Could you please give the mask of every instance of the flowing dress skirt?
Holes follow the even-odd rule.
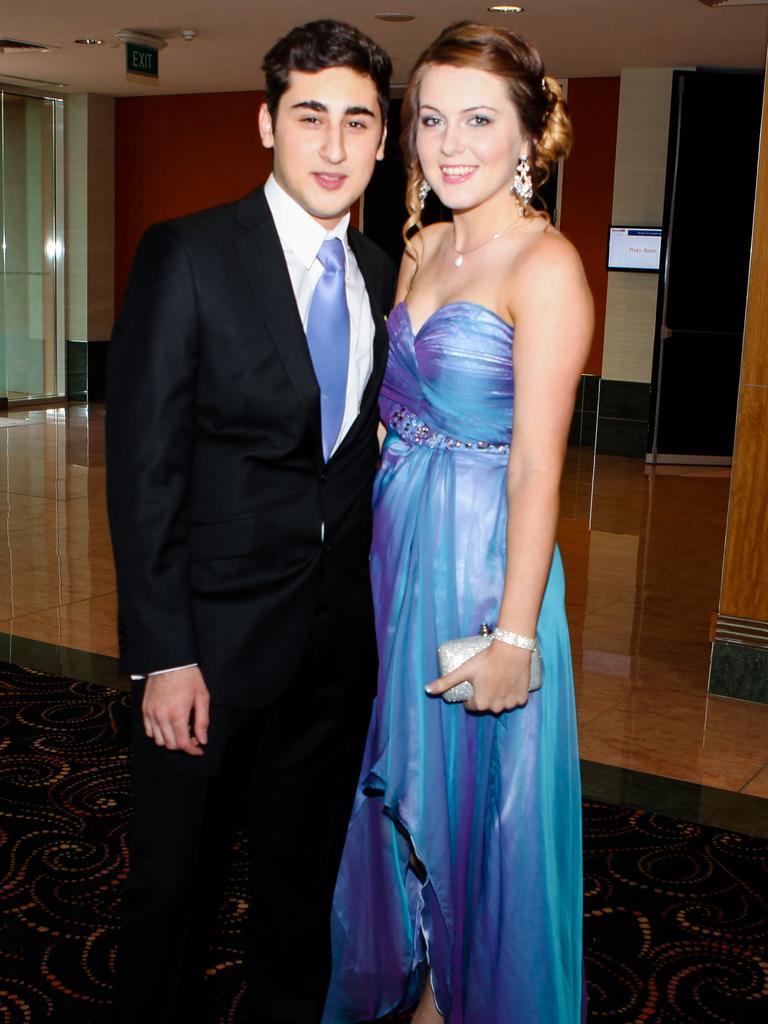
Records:
[[[329,1024],[367,1021],[410,1006],[419,998],[429,964],[437,1006],[448,1024],[577,1024],[582,1018],[582,903],[580,783],[572,673],[560,554],[555,549],[536,633],[545,673],[541,691],[532,693],[526,706],[498,716],[472,714],[425,694],[424,685],[437,676],[437,643],[477,632],[482,623],[495,624],[504,581],[506,534],[506,455],[491,451],[460,451],[412,444],[390,429],[375,490],[375,522],[371,563],[380,653],[380,686],[336,892],[333,921],[334,973],[323,1022]],[[408,864],[412,848],[425,871],[420,878]]]

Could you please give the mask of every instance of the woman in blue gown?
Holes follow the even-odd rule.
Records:
[[[574,248],[529,204],[535,187],[570,144],[570,125],[561,90],[544,72],[536,49],[506,30],[463,23],[450,27],[422,54],[411,76],[403,110],[411,236],[401,270],[398,302],[389,319],[390,358],[380,409],[388,429],[375,491],[375,519],[371,561],[380,656],[380,686],[336,892],[333,925],[335,967],[323,1024],[368,1021],[415,1006],[414,1024],[577,1024],[583,1015],[581,825],[578,750],[562,565],[555,544],[559,484],[573,400],[591,337],[591,300]],[[500,630],[490,647],[438,681],[437,644],[475,633],[483,622]],[[418,199],[429,185],[454,213],[453,221],[421,230]],[[440,700],[441,693],[467,679],[475,693],[464,705]],[[543,686],[530,694],[531,644],[535,638],[543,666]]]

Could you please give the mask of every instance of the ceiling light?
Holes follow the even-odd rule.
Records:
[[[95,45],[102,45],[104,40],[91,37],[86,37],[84,38],[79,38],[74,40],[74,43],[80,45],[92,46]]]
[[[523,13],[525,9],[518,5],[501,4],[488,7],[488,11],[494,13],[501,13],[516,14]]]
[[[386,22],[396,23],[403,22],[409,22],[415,20],[415,16],[411,14],[394,12],[377,13],[373,16],[377,19]]]
[[[5,54],[22,52],[26,53],[33,52],[43,53],[48,51],[51,47],[46,44],[39,44],[32,42],[7,38],[0,38],[0,52]]]
[[[59,83],[19,76],[11,75],[0,72],[0,82],[22,83],[25,86],[38,86],[58,88],[66,88],[68,83]]]

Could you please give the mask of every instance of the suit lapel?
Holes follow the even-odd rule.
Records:
[[[373,344],[373,362],[372,371],[364,391],[358,416],[351,426],[334,456],[341,452],[355,437],[358,431],[367,420],[371,407],[377,400],[385,370],[388,346],[388,338],[384,313],[381,302],[381,284],[368,257],[365,247],[361,245],[357,232],[351,230],[348,235],[349,244],[354,254],[364,280],[374,322],[375,330]]]
[[[386,360],[387,346],[388,342],[385,324],[385,311],[381,305],[382,282],[378,277],[369,258],[367,249],[361,244],[359,234],[354,230],[349,232],[348,240],[364,279],[370,303],[376,329],[374,341],[374,377],[377,368],[382,374]]]
[[[258,189],[241,200],[237,214],[238,221],[246,229],[235,241],[247,277],[251,285],[262,316],[277,351],[296,390],[306,409],[309,422],[319,438],[321,434],[320,415],[320,395],[304,331],[279,237],[262,189]]]

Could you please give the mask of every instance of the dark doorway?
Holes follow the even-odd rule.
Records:
[[[677,71],[673,80],[662,256],[652,382],[648,460],[656,462],[728,462],[732,456],[748,280],[764,77],[760,73]]]

